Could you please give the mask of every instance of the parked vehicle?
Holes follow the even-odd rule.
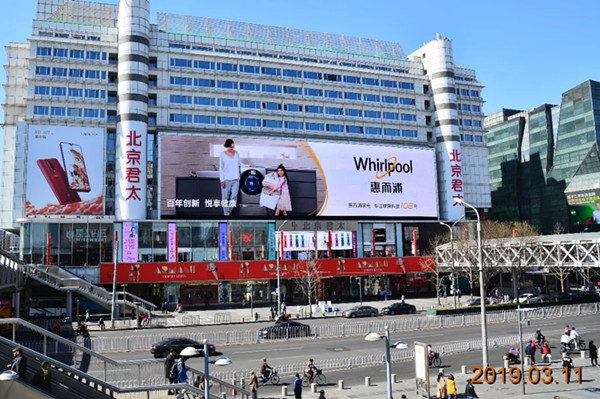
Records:
[[[383,308],[381,309],[381,313],[385,315],[408,314],[412,314],[416,313],[416,306],[408,304],[403,302],[399,302]]]
[[[178,355],[184,348],[188,347],[192,347],[198,350],[198,356],[204,356],[204,344],[185,338],[171,338],[162,341],[152,346],[151,351],[155,358],[159,358],[166,357],[169,353],[173,348]],[[216,354],[216,350],[214,344],[209,344],[209,356]]]
[[[347,310],[343,312],[344,317],[348,318],[363,317],[369,316],[374,317],[378,314],[378,310],[375,308],[371,306],[355,306],[355,307]]]
[[[466,301],[466,306],[479,306],[481,305],[481,301],[480,298],[471,298]],[[490,302],[488,298],[485,299],[485,303],[486,305],[490,304]]]
[[[514,301],[516,304],[517,300],[520,303],[540,303],[542,302],[542,298],[538,294],[528,293],[524,293],[526,294],[522,294]]]
[[[272,326],[265,328],[260,331],[260,334],[263,339],[280,339],[302,337],[311,337],[311,331],[310,326],[303,324],[299,322],[289,321],[278,321]]]

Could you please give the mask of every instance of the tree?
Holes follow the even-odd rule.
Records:
[[[303,295],[308,298],[309,317],[312,317],[312,302],[313,294],[316,299],[316,290],[318,281],[321,276],[319,269],[319,263],[318,252],[315,250],[315,257],[316,258],[298,261],[294,268],[293,273],[295,283],[297,287],[299,287]]]
[[[441,271],[434,259],[435,253],[435,249],[444,242],[448,240],[445,236],[449,237],[449,233],[445,235],[436,235],[432,236],[429,242],[429,247],[423,251],[423,257],[419,262],[420,269],[431,274],[430,280],[431,279],[435,287],[437,301],[437,305],[441,305],[440,294],[442,283]]]

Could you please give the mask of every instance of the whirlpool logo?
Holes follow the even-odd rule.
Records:
[[[413,173],[413,161],[411,160],[405,163],[398,162],[397,157],[392,156],[382,161],[378,157],[374,160],[370,157],[362,158],[364,157],[353,157],[355,165],[357,171],[364,171],[375,172],[375,176],[377,179],[381,179],[387,176],[392,176],[393,173]]]

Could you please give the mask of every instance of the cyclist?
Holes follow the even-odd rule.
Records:
[[[306,373],[309,375],[311,382],[316,374],[316,371],[317,369],[314,363],[313,359],[309,359],[309,362],[306,368]]]
[[[269,379],[270,374],[270,370],[272,370],[272,367],[269,366],[265,357],[263,360],[263,362],[260,368],[260,372],[265,381]]]
[[[433,349],[431,344],[428,344],[427,346],[428,356],[429,360],[431,360],[435,354],[435,351]]]

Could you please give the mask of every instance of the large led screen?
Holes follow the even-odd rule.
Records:
[[[103,213],[103,191],[105,185],[103,181],[104,157],[104,129],[99,128],[44,125],[29,125],[27,159],[26,202],[26,216],[41,215],[94,215]]]
[[[567,201],[569,208],[571,224],[575,226],[600,226],[600,189],[591,189],[585,191],[571,192],[566,194]]]
[[[160,162],[160,192],[161,216],[179,218],[269,216],[281,209],[280,217],[340,216],[437,217],[437,201],[435,155],[432,149],[421,149],[393,146],[384,146],[232,137],[236,154],[224,155],[226,137],[185,134],[161,133],[159,138]],[[282,164],[286,171],[278,169]]]

